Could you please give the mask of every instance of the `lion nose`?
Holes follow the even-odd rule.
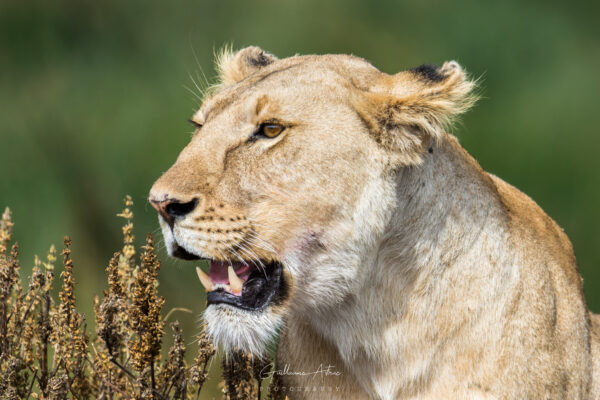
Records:
[[[154,207],[169,225],[172,226],[176,218],[184,216],[188,214],[194,210],[198,203],[198,200],[195,198],[188,202],[183,203],[177,199],[169,199],[160,201],[151,199],[149,199],[150,204]]]

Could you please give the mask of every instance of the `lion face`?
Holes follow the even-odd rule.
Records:
[[[423,103],[411,109],[411,102],[421,101],[424,89],[447,84],[460,69],[453,64],[436,71],[438,82],[416,70],[398,78],[400,84],[365,61],[351,56],[300,56],[280,60],[256,47],[249,47],[233,55],[227,54],[220,60],[221,86],[192,117],[197,131],[171,168],[159,178],[150,191],[149,200],[159,212],[159,219],[169,254],[179,258],[211,260],[208,273],[200,270],[198,275],[208,292],[205,316],[208,332],[219,345],[227,350],[239,349],[259,353],[277,330],[286,312],[326,313],[361,287],[361,265],[365,259],[376,256],[377,245],[396,206],[394,176],[400,168],[419,163],[420,156],[444,119],[443,112],[423,110]],[[399,104],[401,93],[407,101]]]

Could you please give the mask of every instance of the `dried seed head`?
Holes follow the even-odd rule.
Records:
[[[186,367],[184,358],[186,349],[184,343],[181,330],[179,326],[179,322],[177,321],[170,324],[173,334],[174,342],[170,349],[167,357],[160,373],[160,385],[166,388],[174,388],[173,399],[184,399],[187,391],[186,378]]]
[[[160,312],[164,303],[164,298],[158,296],[156,288],[157,284],[158,271],[160,267],[160,263],[154,253],[154,241],[149,233],[146,242],[145,250],[141,258],[141,266],[134,278],[132,290],[132,303],[129,309],[130,324],[135,334],[134,338],[129,341],[129,349],[132,363],[137,371],[141,372],[151,365],[159,354],[164,327]]]
[[[49,251],[47,255],[47,262],[43,264],[46,270],[49,271],[53,271],[54,269],[54,264],[57,260],[56,255],[56,249],[54,245],[51,245]]]
[[[68,383],[69,379],[67,373],[62,374],[58,375],[51,378],[48,383],[49,399],[52,400],[61,400],[67,398],[68,388]]]
[[[130,265],[132,265],[131,263],[135,254],[135,248],[133,244],[135,237],[133,233],[133,225],[132,221],[133,217],[133,213],[130,208],[134,205],[132,199],[128,194],[124,200],[125,206],[124,210],[119,214],[116,215],[123,218],[128,222],[122,227],[124,245],[122,251],[122,253],[127,260]]]
[[[216,350],[212,342],[206,333],[205,327],[198,337],[198,353],[190,370],[190,379],[193,384],[198,386],[198,391],[201,389],[208,376],[208,364],[210,360],[215,354]]]
[[[75,303],[74,286],[75,282],[73,274],[73,263],[70,256],[71,252],[70,248],[71,242],[70,237],[64,237],[64,244],[65,247],[61,254],[64,256],[63,266],[64,264],[64,270],[61,274],[61,278],[63,279],[63,284],[62,289],[59,295],[60,301],[59,310],[59,314],[63,315],[67,324],[71,321],[71,317],[75,312]]]
[[[236,351],[223,358],[223,378],[225,382],[224,394],[228,400],[243,400],[257,397],[258,389],[253,377],[252,364],[252,356],[240,351]]]
[[[8,207],[7,207],[2,215],[2,219],[0,221],[0,255],[6,255],[8,248],[8,244],[12,237],[12,230],[13,224],[11,220],[11,213]]]

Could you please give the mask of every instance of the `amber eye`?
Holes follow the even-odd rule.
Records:
[[[285,128],[281,125],[275,124],[262,124],[259,133],[263,135],[268,138],[274,138],[278,136],[284,129]]]

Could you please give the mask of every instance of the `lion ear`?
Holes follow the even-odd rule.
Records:
[[[421,162],[423,153],[431,141],[441,138],[445,129],[449,127],[457,116],[467,111],[477,101],[477,96],[473,92],[476,83],[468,78],[465,72],[455,61],[445,62],[441,68],[426,65],[392,75],[382,74],[382,77],[359,96],[356,106],[358,113],[365,122],[376,139],[383,147],[398,153],[403,163],[409,165]]]
[[[222,85],[228,85],[236,83],[242,80],[251,74],[268,65],[278,59],[273,55],[255,46],[249,46],[234,53],[229,48],[225,48],[217,57],[216,62],[217,69],[220,81]]]

